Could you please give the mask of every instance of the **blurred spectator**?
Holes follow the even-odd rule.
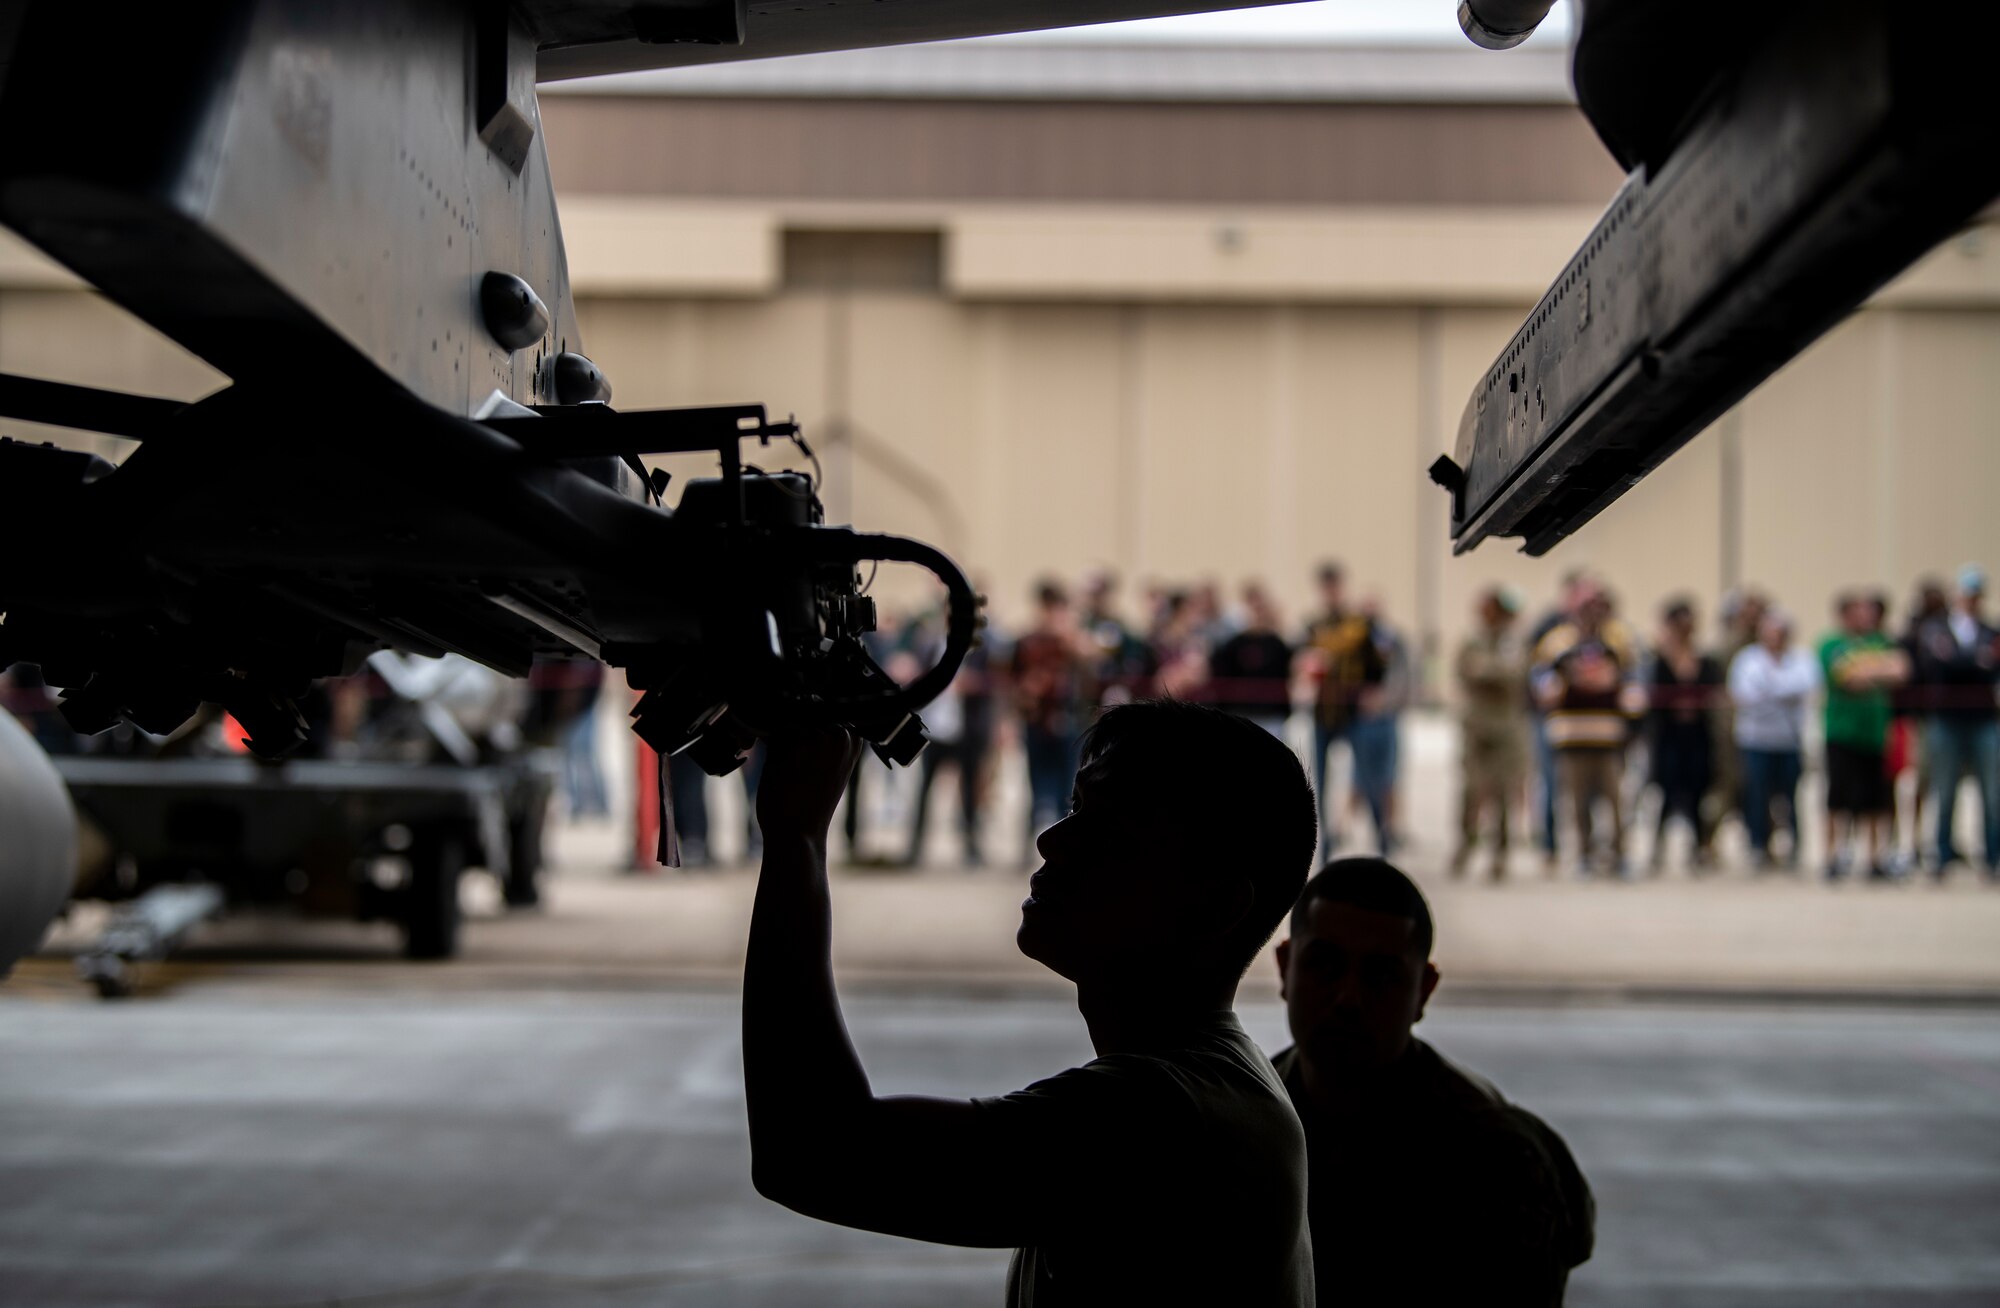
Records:
[[[1463,776],[1460,842],[1451,864],[1453,876],[1463,875],[1480,840],[1486,813],[1492,813],[1495,834],[1492,876],[1497,880],[1504,876],[1509,846],[1509,809],[1521,793],[1527,775],[1530,728],[1527,699],[1528,651],[1513,629],[1521,605],[1518,597],[1502,586],[1485,591],[1478,604],[1478,629],[1462,643],[1455,661],[1455,673],[1463,699],[1461,750]]]
[[[1713,786],[1705,804],[1711,831],[1717,831],[1732,813],[1744,813],[1744,785],[1735,734],[1735,707],[1727,693],[1716,698],[1711,725],[1713,742]],[[1726,592],[1720,607],[1721,632],[1716,661],[1726,677],[1740,651],[1756,643],[1757,633],[1770,602],[1755,588],[1739,588]]]
[[[1140,628],[1149,638],[1162,625],[1170,591],[1168,586],[1157,580],[1150,580],[1145,584],[1141,611],[1143,618]]]
[[[1664,607],[1658,642],[1649,666],[1647,723],[1651,784],[1658,790],[1660,803],[1651,863],[1655,873],[1663,867],[1669,822],[1677,816],[1687,824],[1694,839],[1693,865],[1705,868],[1712,863],[1713,826],[1703,815],[1703,801],[1712,786],[1714,750],[1710,722],[1725,677],[1719,661],[1695,648],[1697,621],[1692,601],[1675,598]]]
[[[1613,617],[1610,596],[1592,580],[1578,585],[1576,617],[1553,628],[1535,648],[1535,695],[1546,715],[1545,729],[1556,764],[1558,788],[1578,830],[1578,868],[1587,876],[1594,866],[1595,813],[1600,802],[1608,809],[1610,838],[1605,864],[1621,876],[1625,871],[1625,819],[1621,786],[1632,704],[1627,691],[1636,685],[1638,650],[1628,631]]]
[[[1089,651],[1076,627],[1067,591],[1055,580],[1043,580],[1035,590],[1035,624],[1018,639],[1013,651],[1011,668],[1016,708],[1020,718],[1030,785],[1024,865],[1035,859],[1034,840],[1044,828],[1068,815],[1081,733],[1086,723],[1082,689]]]
[[[680,845],[681,865],[686,870],[711,866],[709,811],[706,799],[707,773],[689,757],[660,758],[660,765],[669,769],[669,790],[676,832]]]
[[[1322,857],[1340,844],[1339,809],[1327,793],[1328,752],[1338,743],[1349,742],[1364,690],[1382,685],[1388,669],[1366,615],[1349,608],[1345,602],[1344,573],[1339,563],[1324,563],[1317,573],[1322,611],[1307,629],[1301,661],[1307,674],[1315,678],[1313,776],[1322,814]]]
[[[1933,786],[1926,745],[1930,716],[1930,688],[1922,684],[1921,635],[1926,625],[1949,614],[1950,601],[1945,582],[1935,577],[1924,577],[1916,583],[1912,604],[1899,644],[1909,661],[1911,677],[1894,697],[1897,713],[1896,727],[1901,743],[1901,771],[1913,772],[1911,827],[1912,864],[1920,864],[1924,859],[1925,815]]]
[[[1869,597],[1851,591],[1836,597],[1837,629],[1821,639],[1817,650],[1825,690],[1823,717],[1827,784],[1826,817],[1827,878],[1836,880],[1848,869],[1841,839],[1860,844],[1865,829],[1867,865],[1870,876],[1883,880],[1891,876],[1885,840],[1895,804],[1887,757],[1891,716],[1890,690],[1907,680],[1909,659],[1881,630],[1882,612]]]
[[[1014,728],[1011,718],[1002,721],[1005,686],[1012,659],[1012,639],[997,619],[989,617],[978,648],[967,656],[971,671],[959,679],[967,732],[963,749],[976,782],[975,800],[982,815],[993,793],[995,760],[1003,745],[1013,739]]]
[[[762,833],[757,814],[757,799],[768,748],[760,739],[745,758],[739,770],[745,794],[745,828],[744,863],[753,865],[761,862],[763,847]]]
[[[1085,603],[1081,626],[1091,651],[1088,694],[1092,703],[1101,709],[1151,694],[1158,667],[1153,648],[1118,616],[1116,604],[1118,581],[1115,574],[1103,569],[1088,576],[1084,590]]]
[[[1530,692],[1529,701],[1537,781],[1537,832],[1548,871],[1556,869],[1558,847],[1558,798],[1560,789],[1556,772],[1555,755],[1548,736],[1546,716]],[[1558,627],[1575,619],[1584,596],[1588,594],[1593,584],[1585,570],[1568,571],[1562,578],[1555,605],[1541,616],[1530,630],[1527,643],[1531,658],[1551,632]]]
[[[939,767],[950,764],[956,771],[959,799],[959,821],[966,867],[983,865],[980,832],[984,762],[991,746],[993,726],[989,639],[983,639],[966,656],[950,686],[923,712],[932,742],[920,758],[910,840],[904,863],[915,866],[921,859],[925,839],[930,791]],[[944,649],[941,621],[933,616],[917,624],[913,650],[918,673],[936,664]]]
[[[1184,591],[1170,591],[1164,597],[1159,621],[1152,634],[1152,645],[1157,667],[1156,688],[1160,695],[1171,698],[1189,698],[1207,678],[1206,646],[1202,633],[1199,611],[1191,594]]]
[[[1980,790],[1983,825],[1983,856],[1989,877],[2000,878],[2000,705],[1996,705],[1995,686],[2000,677],[2000,633],[1982,616],[1986,579],[1983,569],[1969,564],[1959,571],[1957,601],[1948,613],[1928,620],[1918,634],[1918,675],[1931,711],[1925,746],[1934,786],[1936,868],[1940,877],[1958,857],[1953,826],[1960,779],[1969,774]]]
[[[863,775],[873,772],[879,782],[888,776],[888,768],[871,749],[863,748],[859,761],[848,775],[844,797],[843,828],[848,861],[863,862]],[[861,639],[866,652],[875,663],[886,670],[901,656],[907,659],[901,615],[883,609],[878,612],[876,629],[863,633]]]
[[[1189,593],[1194,637],[1203,650],[1214,650],[1235,634],[1239,627],[1224,610],[1220,586],[1214,580],[1206,580],[1193,587]]]
[[[1243,630],[1223,641],[1209,658],[1207,697],[1222,708],[1257,723],[1273,735],[1283,738],[1290,713],[1290,671],[1294,650],[1279,632],[1280,619],[1275,605],[1261,585],[1253,582],[1244,587],[1243,598],[1246,621]]]
[[[609,814],[609,803],[597,749],[596,708],[604,679],[604,666],[594,659],[538,659],[532,666],[528,677],[530,704],[526,734],[535,742],[560,750],[564,791],[570,817],[601,817]]]
[[[1378,851],[1385,858],[1394,853],[1397,842],[1397,782],[1400,760],[1400,716],[1408,704],[1413,677],[1408,647],[1398,632],[1382,618],[1379,598],[1371,596],[1362,606],[1372,643],[1385,671],[1379,683],[1362,687],[1350,731],[1350,745],[1353,756],[1353,784],[1350,808],[1366,807],[1375,831]]]
[[[1759,641],[1764,618],[1770,610],[1770,601],[1762,592],[1753,588],[1744,588],[1731,591],[1725,595],[1720,610],[1722,650],[1725,663],[1732,663],[1737,654]]]
[[[1736,710],[1735,735],[1744,783],[1744,814],[1756,866],[1771,867],[1774,818],[1791,840],[1785,863],[1796,868],[1800,854],[1797,815],[1797,786],[1801,775],[1805,714],[1818,682],[1816,661],[1793,645],[1790,617],[1775,609],[1763,614],[1758,642],[1742,649],[1729,667],[1728,688]]]

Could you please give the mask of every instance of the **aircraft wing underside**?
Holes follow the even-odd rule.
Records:
[[[579,3],[574,0],[529,0],[517,7],[537,36],[537,77],[544,82],[602,74],[1085,25],[1207,11],[1253,8],[1298,0],[834,0],[806,5],[794,0],[689,0],[679,4]]]

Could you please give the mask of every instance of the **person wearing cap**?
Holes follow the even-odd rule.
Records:
[[[1522,604],[1517,594],[1507,587],[1493,587],[1480,596],[1477,612],[1478,627],[1459,647],[1454,666],[1462,698],[1461,758],[1463,774],[1460,843],[1452,861],[1452,874],[1462,876],[1474,855],[1489,811],[1494,825],[1494,859],[1491,876],[1497,880],[1505,875],[1509,846],[1510,807],[1523,790],[1527,774],[1530,728],[1527,704],[1528,650],[1513,630]]]
[[[2000,879],[2000,703],[1996,703],[1995,686],[2000,680],[2000,635],[1982,614],[1987,581],[1983,568],[1968,563],[1958,574],[1956,602],[1948,613],[1929,619],[1917,633],[1916,648],[1919,680],[1928,717],[1925,746],[1934,788],[1936,870],[1940,878],[1958,857],[1954,837],[1956,799],[1961,779],[1969,774],[1980,788],[1983,824],[1983,856],[1989,878]]]
[[[1800,853],[1796,790],[1802,773],[1805,715],[1818,683],[1818,665],[1812,657],[1792,644],[1793,627],[1788,614],[1774,608],[1763,615],[1757,642],[1740,651],[1728,669],[1728,690],[1736,709],[1735,735],[1744,781],[1744,812],[1753,857],[1759,869],[1772,866],[1771,840],[1776,813],[1791,841],[1785,863],[1796,868]]]
[[[1562,1303],[1569,1273],[1593,1252],[1595,1208],[1590,1188],[1561,1135],[1479,1076],[1453,1063],[1412,1033],[1438,984],[1432,914],[1421,892],[1400,870],[1380,858],[1344,858],[1329,863],[1306,884],[1275,953],[1292,1044],[1272,1060],[1304,1128],[1307,1153],[1307,1201],[1320,1305],[1556,1305]]]

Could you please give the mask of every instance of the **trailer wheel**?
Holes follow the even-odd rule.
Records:
[[[113,954],[101,952],[77,957],[76,964],[79,975],[93,987],[100,999],[113,1000],[131,997],[137,986],[129,963]]]
[[[458,832],[431,832],[420,837],[409,850],[410,876],[403,893],[402,925],[406,957],[413,959],[444,959],[456,955],[460,928],[459,885],[466,864],[465,839]]]
[[[538,881],[543,855],[544,806],[538,805],[514,817],[509,824],[508,874],[502,882],[503,901],[510,908],[535,907],[540,901]]]

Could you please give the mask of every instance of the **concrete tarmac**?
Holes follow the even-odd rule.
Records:
[[[1735,874],[1709,882],[1678,874],[1631,883],[1552,878],[1528,869],[1497,885],[1484,877],[1450,878],[1437,860],[1419,855],[1402,862],[1423,886],[1438,921],[1438,962],[1454,987],[1518,995],[1631,994],[1889,997],[2000,1001],[2000,891],[1962,872],[1945,885],[1827,884],[1805,877]],[[141,987],[172,984],[175,977],[265,969],[273,981],[296,985],[314,965],[336,984],[499,986],[732,985],[740,974],[756,877],[749,868],[621,874],[611,860],[610,829],[564,831],[540,911],[507,913],[489,876],[466,877],[463,955],[445,973],[400,962],[397,933],[389,924],[303,919],[280,912],[242,912],[196,929],[170,963],[139,966]],[[915,871],[838,867],[834,873],[836,966],[844,978],[915,988],[1061,989],[1060,983],[1014,945],[1026,875],[1018,868],[987,867],[974,872],[935,862]],[[49,935],[42,960],[24,965],[25,979],[74,986],[66,956],[93,940],[104,922],[102,905],[83,905]],[[1267,957],[1253,968],[1245,993],[1274,996],[1276,972]]]
[[[1801,872],[1756,875],[1745,866],[1735,823],[1721,841],[1725,867],[1699,877],[1683,866],[1685,833],[1676,833],[1662,874],[1583,880],[1567,865],[1550,874],[1537,851],[1517,845],[1503,880],[1493,880],[1485,857],[1462,879],[1447,871],[1456,831],[1457,735],[1446,715],[1411,712],[1403,728],[1406,845],[1396,859],[1424,888],[1438,920],[1439,962],[1454,986],[1520,994],[1600,993],[1858,996],[2000,1000],[2000,887],[1966,868],[1901,884],[1821,880],[1813,786],[1806,787],[1808,852]],[[452,985],[665,984],[731,984],[740,972],[755,875],[740,863],[745,819],[741,782],[734,776],[709,781],[710,825],[722,869],[674,871],[647,864],[642,875],[627,875],[635,840],[623,819],[553,824],[545,905],[538,913],[506,914],[488,876],[468,876],[464,898],[470,918]],[[1025,877],[1022,859],[1025,797],[1016,753],[999,759],[986,835],[990,864],[972,873],[960,866],[945,786],[919,870],[884,867],[907,851],[914,774],[869,764],[862,775],[862,839],[853,851],[836,841],[835,959],[843,977],[917,987],[1048,988],[1049,975],[1013,947]],[[140,968],[142,987],[170,976],[281,963],[274,975],[296,980],[311,961],[351,985],[362,971],[377,985],[406,984],[392,927],[245,913],[196,929],[173,965]],[[66,976],[66,956],[90,943],[103,924],[102,906],[85,904],[48,936],[44,967]],[[1274,973],[1263,963],[1251,973],[1251,993],[1275,995]],[[607,753],[633,749],[631,736],[606,729]],[[1358,824],[1350,823],[1351,853],[1366,844]]]
[[[2000,892],[1962,874],[1945,885],[1826,884],[1787,875],[1707,881],[1675,876],[1639,882],[1579,882],[1527,872],[1499,885],[1481,878],[1452,879],[1433,860],[1401,860],[1423,887],[1437,920],[1440,965],[1458,985],[1525,988],[2000,997]],[[746,870],[616,876],[581,869],[551,882],[546,914],[508,919],[483,910],[468,934],[467,960],[473,964],[587,967],[733,979],[740,971],[756,877]],[[1016,986],[1046,985],[1050,974],[1019,954],[1015,940],[1026,877],[1016,869],[933,866],[917,872],[842,869],[835,876],[835,961],[846,975],[876,979],[987,981]],[[1251,987],[1275,995],[1275,971],[1268,958],[1253,968]]]
[[[935,1247],[827,1227],[764,1202],[749,1186],[733,989],[474,989],[449,984],[450,967],[396,985],[348,984],[318,967],[284,985],[285,963],[236,972],[225,967],[124,1005],[93,1004],[75,990],[32,983],[0,993],[0,1304],[60,1308],[153,1305],[725,1306],[999,1304],[1005,1253]],[[1602,1005],[1453,1007],[1447,994],[1423,1032],[1564,1132],[1596,1190],[1600,1215],[1598,1254],[1573,1281],[1577,1305],[1799,1307],[2000,1304],[2000,1014],[1982,1009]],[[878,1090],[956,1095],[998,1092],[1089,1056],[1080,1019],[1056,996],[925,996],[905,990],[852,994],[848,1014]],[[1246,1005],[1245,1022],[1269,1047],[1283,1040],[1281,1009],[1259,1000]]]

